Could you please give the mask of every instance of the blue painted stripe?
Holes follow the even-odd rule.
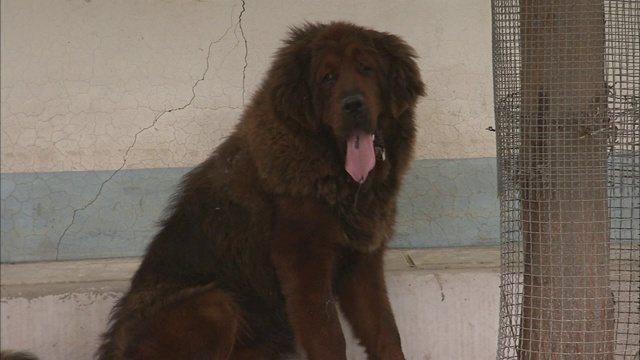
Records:
[[[153,169],[89,172],[28,173],[1,174],[1,194],[0,253],[2,262],[61,260],[131,256],[139,256],[156,230],[156,225],[169,199],[180,179],[190,168]],[[478,158],[473,159],[422,160],[414,162],[411,172],[406,177],[400,200],[397,235],[390,246],[406,248],[444,246],[491,245],[499,243],[499,205],[496,192],[496,158]]]
[[[480,245],[499,245],[499,203],[496,186],[496,158],[477,158],[470,159],[419,160],[413,163],[412,169],[406,177],[400,197],[396,236],[391,246],[403,248],[440,247]]]

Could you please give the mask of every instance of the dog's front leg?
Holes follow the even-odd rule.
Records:
[[[286,203],[278,216],[272,242],[272,257],[286,302],[288,317],[298,344],[304,352],[308,360],[346,360],[345,342],[334,300],[332,281],[336,258],[337,239],[340,239],[341,229],[332,212],[318,205]]]
[[[384,279],[383,262],[384,249],[380,249],[372,253],[353,253],[345,259],[350,262],[351,270],[341,279],[338,289],[338,295],[341,308],[346,318],[350,322],[355,336],[359,339],[366,350],[369,360],[404,360],[400,338],[394,316],[388,298]]]

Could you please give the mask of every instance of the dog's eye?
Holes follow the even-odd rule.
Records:
[[[323,82],[329,84],[329,85],[333,85],[335,83],[336,79],[336,74],[333,72],[327,72],[323,77]]]
[[[373,68],[361,62],[358,62],[357,65],[358,70],[362,73],[366,75],[367,74],[371,74],[369,73],[373,72]]]

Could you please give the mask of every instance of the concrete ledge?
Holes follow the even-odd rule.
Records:
[[[403,345],[407,359],[433,360],[468,359],[494,359],[497,345],[499,297],[499,249],[495,247],[475,247],[471,248],[447,248],[412,250],[390,250],[386,261],[389,293],[403,339]],[[127,288],[129,279],[139,264],[139,258],[115,259],[0,265],[1,300],[0,305],[1,322],[0,345],[2,349],[30,350],[47,360],[59,360],[90,359],[97,345],[100,333],[106,328],[109,311],[115,302]],[[367,358],[348,334],[349,359],[358,360]]]

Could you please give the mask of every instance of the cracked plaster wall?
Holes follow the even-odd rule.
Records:
[[[483,0],[385,1],[290,1],[84,0],[3,0],[1,4],[0,82],[1,150],[1,262],[46,260],[139,255],[153,233],[154,226],[181,175],[204,158],[229,133],[265,71],[288,26],[306,21],[348,20],[400,35],[416,48],[429,94],[419,105],[419,142],[416,161],[402,194],[398,233],[393,246],[414,247],[496,243],[498,207],[495,195],[495,138],[485,128],[493,124],[491,66],[490,5]]]

